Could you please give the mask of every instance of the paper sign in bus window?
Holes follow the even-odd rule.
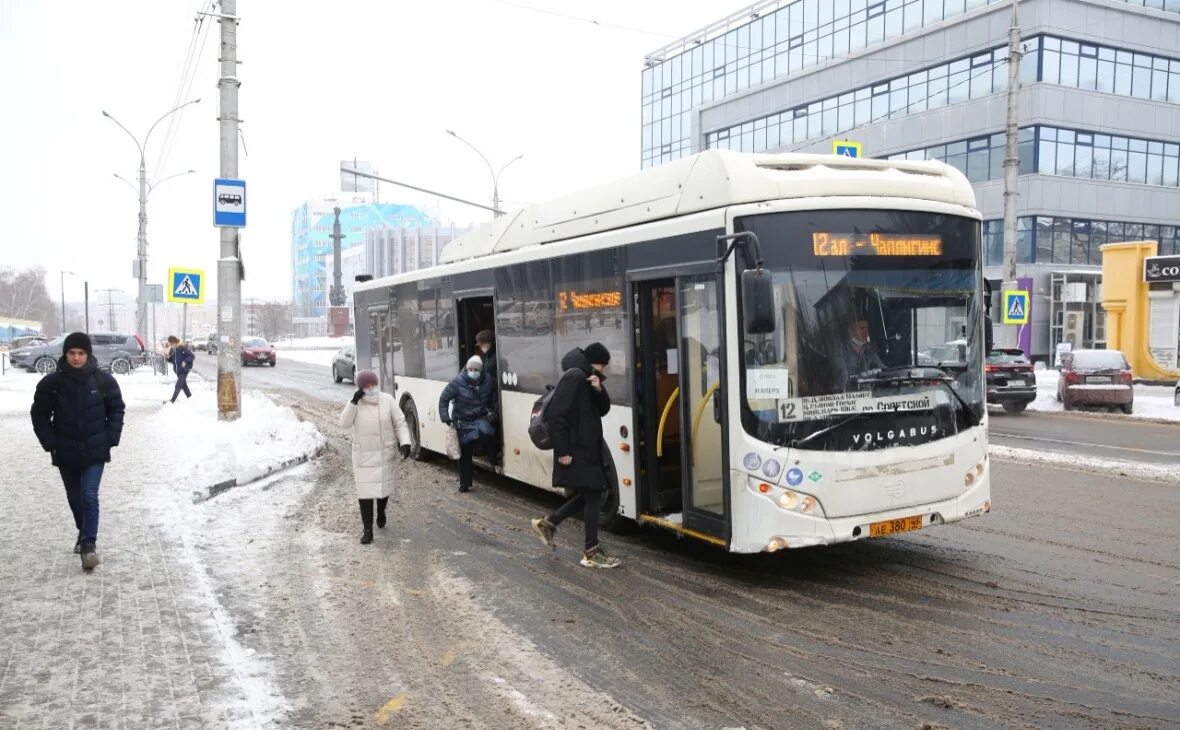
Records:
[[[792,394],[788,368],[753,368],[747,371],[746,388],[746,395],[748,400],[779,399],[790,398]]]

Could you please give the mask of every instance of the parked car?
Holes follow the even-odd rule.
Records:
[[[997,348],[990,352],[985,362],[986,399],[989,404],[1000,404],[1009,414],[1018,414],[1024,411],[1029,403],[1036,399],[1037,389],[1033,368],[1021,349]]]
[[[334,356],[332,366],[332,372],[333,378],[336,383],[340,383],[347,379],[355,384],[355,376],[356,372],[355,359],[355,345],[349,344],[341,347]]]
[[[125,374],[144,363],[144,343],[135,335],[116,333],[90,333],[93,355],[99,367],[117,374]],[[15,367],[22,367],[30,371],[45,374],[56,369],[58,360],[63,356],[62,347],[65,337],[61,335],[45,343],[14,350],[9,354],[10,363]]]
[[[273,368],[276,364],[276,350],[262,337],[243,337],[242,342],[241,356],[243,366],[254,364],[264,365],[268,364]]]
[[[1081,405],[1097,405],[1116,406],[1126,413],[1133,413],[1133,374],[1123,353],[1117,350],[1078,349],[1062,355],[1061,376],[1059,381],[1057,397],[1067,411]]]

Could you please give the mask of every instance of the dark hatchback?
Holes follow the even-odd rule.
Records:
[[[1032,365],[1020,349],[992,349],[985,362],[986,398],[988,403],[1001,405],[1007,413],[1018,414],[1024,411],[1028,405],[1036,399],[1037,391],[1035,376]]]

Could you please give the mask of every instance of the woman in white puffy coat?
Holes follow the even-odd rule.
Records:
[[[355,483],[363,527],[361,544],[370,544],[373,538],[374,500],[376,504],[376,522],[378,529],[386,525],[386,505],[396,486],[396,455],[400,449],[403,460],[409,454],[411,438],[405,419],[393,396],[380,390],[377,375],[371,369],[357,372],[355,380],[358,389],[341,414],[340,427],[352,429],[352,456]]]

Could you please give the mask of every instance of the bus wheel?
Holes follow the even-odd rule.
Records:
[[[427,457],[427,451],[421,446],[419,419],[413,399],[408,396],[402,401],[401,408],[411,437],[410,454],[413,459],[419,461],[424,461]]]

